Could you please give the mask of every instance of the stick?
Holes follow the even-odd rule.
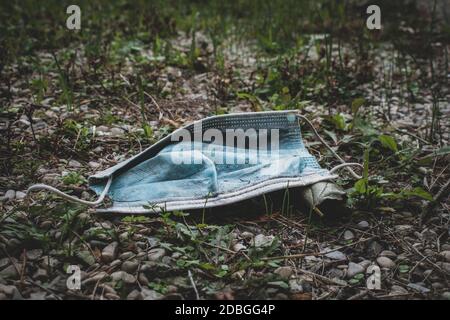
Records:
[[[190,270],[188,270],[188,276],[190,280],[192,286],[194,290],[196,295],[196,299],[199,300],[200,300],[199,294],[194,281],[192,274]]]
[[[450,178],[442,187],[433,199],[433,201],[428,202],[428,203],[424,208],[422,211],[420,224],[421,224],[426,220],[430,213],[440,201],[450,193]]]

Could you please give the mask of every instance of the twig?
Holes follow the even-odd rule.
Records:
[[[190,280],[192,286],[194,290],[196,295],[196,299],[199,300],[200,300],[199,294],[194,281],[192,274],[190,270],[188,270],[188,276]]]
[[[437,205],[446,195],[447,197],[450,192],[450,178],[441,188],[437,194],[435,196],[432,201],[428,202],[426,206],[423,209],[421,213],[420,226],[426,220],[430,213]]]

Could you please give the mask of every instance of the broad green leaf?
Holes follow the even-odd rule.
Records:
[[[421,187],[417,187],[412,190],[408,191],[407,191],[404,193],[410,196],[416,196],[422,198],[426,200],[432,201],[433,200],[433,196],[428,192],[422,188]]]
[[[386,135],[381,135],[380,134],[379,139],[383,146],[395,152],[398,152],[398,149],[397,144],[394,138],[390,136]]]
[[[360,194],[365,194],[367,189],[366,187],[366,183],[365,179],[361,179],[357,181],[354,186],[355,190]]]
[[[354,116],[358,111],[361,106],[366,102],[364,98],[357,98],[352,101],[351,109]]]

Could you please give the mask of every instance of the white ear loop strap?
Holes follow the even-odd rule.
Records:
[[[336,166],[330,170],[330,174],[344,167],[348,168],[347,169],[350,173],[355,179],[361,179],[362,177],[354,172],[350,167],[351,166],[357,166],[361,168],[363,168],[362,164],[356,163],[348,163],[333,150],[319,134],[316,130],[313,125],[309,120],[309,119],[302,115],[298,113],[297,112],[297,116],[302,119],[306,121],[306,122],[311,128],[315,135],[326,148],[339,160],[342,164]]]

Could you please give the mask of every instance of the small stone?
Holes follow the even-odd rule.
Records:
[[[393,251],[387,250],[385,250],[380,253],[381,258],[382,257],[395,258],[397,257],[397,253],[396,255]]]
[[[159,239],[158,239],[154,237],[147,237],[148,244],[150,248],[152,248],[158,246],[160,242]]]
[[[72,168],[81,168],[82,166],[83,165],[79,162],[75,160],[71,160],[68,162],[68,166]]]
[[[131,291],[128,295],[126,299],[129,300],[142,300],[142,296],[140,292],[139,291],[135,289],[136,290]]]
[[[136,271],[139,265],[139,263],[135,261],[126,261],[124,262],[123,263],[121,269],[126,272],[131,273],[137,272]]]
[[[10,259],[7,257],[0,259],[0,269],[4,268],[5,267],[10,263]],[[16,262],[16,260],[13,261]]]
[[[162,259],[162,257],[164,257],[166,253],[165,249],[160,248],[157,248],[149,250],[148,255],[148,260],[152,261],[156,261]]]
[[[245,231],[241,233],[241,237],[246,240],[249,240],[253,238],[254,236],[254,234],[250,232],[246,231]]]
[[[396,264],[389,258],[387,257],[378,257],[376,261],[380,267],[389,269],[394,268]]]
[[[433,282],[431,285],[433,289],[439,290],[441,289],[445,289],[446,287],[443,283],[439,282]]]
[[[244,280],[245,270],[240,270],[235,272],[231,275],[231,278],[234,280]]]
[[[329,278],[340,279],[344,277],[344,271],[340,269],[336,268],[333,268],[329,270],[327,275],[328,275]]]
[[[141,285],[148,286],[149,282],[150,283],[148,279],[144,273],[140,273],[138,277],[138,280]]]
[[[431,290],[425,287],[420,284],[414,283],[409,283],[407,286],[410,288],[415,290],[423,294],[429,293]]]
[[[130,259],[130,258],[135,256],[136,255],[132,252],[130,251],[129,251],[122,253],[119,257],[119,259],[123,260],[127,260]]]
[[[443,292],[441,295],[441,298],[445,300],[450,300],[450,291],[445,291],[447,292]]]
[[[33,279],[42,280],[46,280],[48,277],[48,273],[46,269],[39,268],[34,274],[33,277]]]
[[[5,285],[0,283],[0,292],[1,292],[9,296],[12,296],[14,294],[14,290],[17,290],[15,286],[11,285]]]
[[[7,201],[11,201],[15,199],[16,193],[14,190],[7,190],[7,191],[4,195],[5,200]]]
[[[101,271],[86,279],[82,281],[82,286],[87,286],[91,284],[95,284],[100,281],[104,279],[108,276],[106,272]]]
[[[136,277],[135,277],[132,275],[126,272],[123,272],[122,275],[122,281],[126,284],[134,284],[136,281]]]
[[[30,293],[30,297],[29,300],[46,300],[46,297],[47,293],[45,292],[32,292],[34,293]]]
[[[289,281],[290,292],[291,291],[293,293],[302,293],[303,291],[303,287],[298,279],[293,279]]]
[[[247,247],[241,243],[237,243],[233,246],[233,250],[237,252],[241,250],[246,250]]]
[[[347,278],[351,278],[355,276],[356,274],[363,273],[365,270],[365,268],[359,264],[351,262],[350,262],[348,266],[346,277],[347,275]]]
[[[350,240],[354,239],[354,235],[353,232],[349,231],[351,230],[347,230],[345,231],[343,236],[344,240]]]
[[[111,128],[110,132],[112,135],[117,137],[122,136],[126,133],[125,132],[123,129],[114,127],[115,128]]]
[[[270,235],[268,236],[266,236],[262,234],[258,234],[254,239],[254,246],[257,247],[269,247],[272,243],[274,241],[275,237]]]
[[[445,271],[445,272],[450,274],[450,263],[448,262],[436,262],[437,267],[438,266]]]
[[[450,262],[450,250],[445,250],[447,251],[442,251],[441,250],[440,255],[445,261]]]
[[[103,133],[111,131],[109,130],[111,129],[105,126],[100,126],[96,128],[96,131],[101,132]]]
[[[17,270],[15,269],[21,270],[21,266],[20,264],[16,264],[16,268],[14,265],[10,265],[4,269],[0,271],[0,278],[15,278],[19,275]]]
[[[330,251],[332,252],[325,253],[325,256],[333,260],[347,260],[347,258],[345,254],[340,251]]]
[[[376,241],[372,241],[369,246],[369,252],[374,256],[378,256],[378,255],[383,249],[383,247]]]
[[[140,252],[136,255],[135,259],[136,258],[139,261],[143,261],[147,259],[148,258],[148,254],[144,251]]]
[[[101,165],[97,162],[92,161],[88,162],[89,167],[93,169],[98,169],[100,166]]]
[[[393,285],[391,288],[391,294],[406,294],[408,293],[408,289],[407,291],[406,289],[402,287],[397,285]]]
[[[398,225],[394,227],[394,230],[401,235],[404,235],[408,234],[414,230],[414,227],[411,225]]]
[[[145,288],[143,288],[141,292],[142,296],[143,296],[144,300],[159,300],[163,298],[163,295],[159,293],[154,290],[149,289]]]
[[[112,261],[116,258],[118,251],[118,244],[117,242],[113,242],[108,245],[102,250],[102,260],[107,263]]]
[[[15,198],[19,200],[21,200],[25,198],[26,197],[26,193],[25,193],[21,191],[17,191],[15,195]]]
[[[0,301],[7,300],[8,300],[7,296],[5,294],[1,293],[0,294]]]
[[[26,256],[28,260],[33,261],[37,260],[42,256],[43,252],[43,250],[41,249],[33,249],[26,252]]]
[[[285,279],[289,279],[293,272],[292,268],[288,266],[281,266],[283,267],[278,267],[274,272],[274,273],[279,275],[281,278]]]
[[[360,221],[357,225],[358,228],[362,230],[365,230],[369,228],[370,226],[370,224],[366,221],[362,220],[364,221]]]

